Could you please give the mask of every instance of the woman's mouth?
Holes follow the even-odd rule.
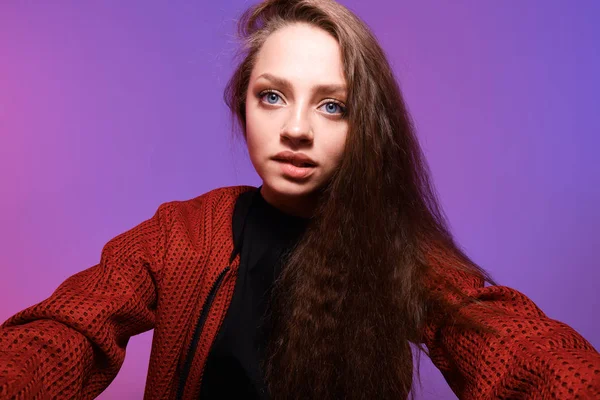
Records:
[[[274,160],[279,163],[283,174],[292,178],[300,179],[305,178],[312,174],[315,168],[315,166],[307,163],[295,161],[281,160]]]

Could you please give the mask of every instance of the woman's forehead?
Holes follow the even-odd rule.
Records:
[[[252,75],[252,79],[263,78],[267,73],[271,77],[278,77],[292,84],[299,83],[311,83],[311,85],[333,85],[344,86],[345,82],[340,47],[335,38],[322,29],[306,24],[294,24],[280,29],[271,34],[265,41],[257,56]]]

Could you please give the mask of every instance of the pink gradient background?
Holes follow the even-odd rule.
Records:
[[[241,0],[222,2],[111,1],[80,2],[63,0],[55,2],[2,1],[0,14],[0,323],[21,309],[45,299],[67,277],[98,262],[103,244],[152,215],[161,202],[190,198],[220,186],[261,183],[241,146],[229,142],[230,122],[221,94],[232,69],[234,21],[249,3]],[[427,1],[414,2],[342,0],[367,22],[381,41],[397,74],[433,173],[435,183],[455,236],[467,252],[502,284],[521,290],[551,317],[567,323],[600,349],[599,286],[600,177],[598,163],[599,133],[600,54],[598,50],[600,2],[590,1],[571,3],[543,0],[525,2]],[[122,370],[100,399],[142,399],[153,332],[132,338]],[[456,399],[436,368],[425,358],[422,365],[424,390],[419,390],[419,399]]]

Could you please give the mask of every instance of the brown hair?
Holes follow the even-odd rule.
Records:
[[[303,236],[286,259],[284,268],[274,287],[271,314],[272,329],[264,366],[265,376],[271,396],[276,399],[322,399],[407,398],[411,390],[413,374],[412,342],[422,352],[423,328],[430,317],[444,315],[477,329],[487,330],[473,321],[463,320],[457,311],[459,304],[452,304],[437,290],[430,290],[432,281],[472,302],[447,278],[450,270],[495,284],[491,277],[465,255],[453,239],[431,183],[427,166],[399,88],[383,50],[365,23],[343,6],[332,0],[267,0],[249,8],[238,22],[239,35],[243,41],[242,60],[227,85],[224,97],[245,138],[245,99],[253,66],[260,48],[271,33],[291,23],[306,23],[324,30],[333,36],[340,45],[345,76],[348,86],[347,107],[349,130],[341,163],[322,192],[318,208]]]

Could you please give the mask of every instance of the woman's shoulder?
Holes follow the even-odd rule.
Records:
[[[193,218],[199,214],[203,214],[208,213],[214,215],[214,214],[232,212],[237,198],[243,193],[253,190],[257,190],[257,187],[246,185],[236,185],[234,186],[224,186],[213,189],[189,199],[179,200],[171,200],[160,205],[160,208],[166,209],[185,217]]]

